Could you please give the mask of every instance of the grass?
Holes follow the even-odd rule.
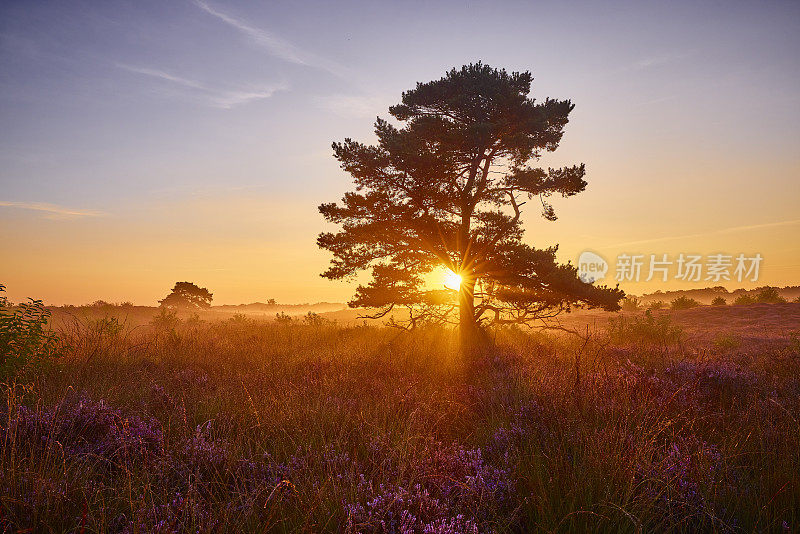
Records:
[[[497,346],[481,360],[466,363],[456,354],[452,332],[441,330],[401,333],[389,328],[339,326],[311,317],[303,322],[262,322],[244,317],[218,322],[161,317],[133,329],[117,318],[65,322],[59,333],[68,353],[57,366],[30,369],[5,386],[0,411],[2,480],[0,522],[5,530],[72,532],[271,532],[319,531],[410,532],[503,532],[780,531],[800,526],[800,381],[800,360],[795,337],[762,342],[721,334],[706,346],[679,341],[673,322],[649,315],[627,321],[625,328],[594,331],[588,341],[512,329],[495,332]]]

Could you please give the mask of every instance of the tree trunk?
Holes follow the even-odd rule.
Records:
[[[475,347],[477,340],[477,325],[475,319],[474,294],[475,280],[466,276],[462,275],[462,280],[459,292],[459,340],[461,351],[465,353],[471,352]]]

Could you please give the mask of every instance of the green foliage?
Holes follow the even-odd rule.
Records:
[[[665,308],[666,307],[666,303],[665,302],[661,300],[651,302],[648,306],[648,310],[660,310]]]
[[[637,311],[641,309],[642,305],[638,297],[631,295],[624,298],[621,302],[621,309],[624,311]]]
[[[750,305],[755,303],[755,298],[747,294],[740,295],[734,300],[733,305],[739,306],[746,305]]]
[[[611,342],[621,343],[668,344],[678,342],[682,334],[682,329],[671,321],[669,315],[654,316],[648,309],[643,316],[620,316],[610,318],[607,329]]]
[[[700,304],[699,302],[691,298],[685,296],[681,296],[671,301],[671,308],[674,310],[683,310],[693,308],[699,306]]]
[[[720,296],[717,296],[712,300],[711,305],[714,306],[723,306],[727,305],[727,303],[726,299]]]
[[[0,379],[6,380],[15,377],[25,370],[46,364],[61,355],[63,347],[61,340],[48,327],[50,312],[45,307],[41,300],[30,299],[14,308],[7,306],[8,302],[4,295],[0,295]],[[0,294],[5,293],[5,286],[0,283]]]

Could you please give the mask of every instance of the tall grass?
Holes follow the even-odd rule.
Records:
[[[510,329],[496,332],[496,347],[480,362],[461,361],[451,331],[431,330],[409,333],[375,327],[342,327],[314,320],[267,323],[241,319],[215,323],[163,320],[133,329],[110,322],[75,322],[61,333],[70,351],[60,366],[42,369],[24,384],[6,383],[0,411],[2,481],[0,523],[7,530],[110,532],[225,532],[362,531],[367,532],[676,531],[778,531],[800,525],[800,395],[800,357],[790,343],[753,353],[688,350],[667,337],[653,344],[600,334],[581,340]]]

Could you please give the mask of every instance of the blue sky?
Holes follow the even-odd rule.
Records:
[[[800,120],[800,30],[800,4],[793,2],[635,2],[625,3],[539,2],[318,2],[233,2],[184,0],[165,2],[4,2],[0,8],[0,231],[6,258],[0,274],[12,297],[41,296],[54,303],[91,301],[97,298],[153,303],[178,279],[193,279],[215,291],[219,302],[344,300],[353,288],[318,278],[328,258],[315,248],[314,236],[325,228],[315,206],[339,198],[350,182],[330,155],[330,142],[347,136],[370,141],[373,120],[415,83],[440,77],[447,69],[478,60],[512,70],[532,70],[535,97],[571,98],[576,106],[561,149],[543,163],[587,163],[589,187],[580,197],[555,203],[562,219],[551,225],[528,214],[530,242],[541,247],[559,241],[565,262],[587,247],[614,256],[626,243],[652,242],[644,252],[673,252],[679,244],[703,253],[761,251],[765,256],[765,282],[786,284],[800,281],[800,248],[791,240],[798,230]]]

